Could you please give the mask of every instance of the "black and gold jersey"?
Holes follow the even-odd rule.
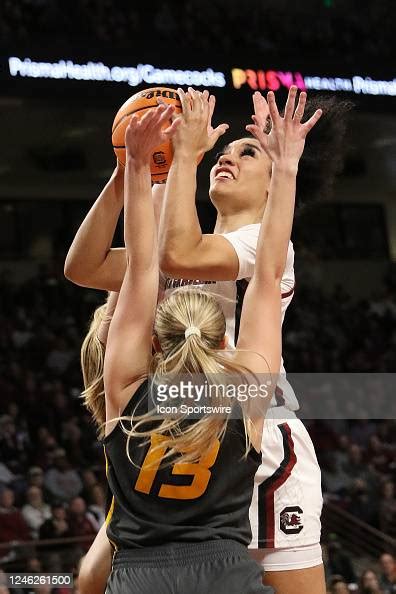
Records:
[[[106,521],[108,538],[119,549],[158,546],[169,543],[188,543],[222,539],[232,539],[248,546],[251,539],[249,513],[255,474],[261,462],[261,455],[253,449],[244,457],[246,445],[244,423],[239,419],[230,419],[223,441],[214,445],[210,453],[195,463],[178,463],[177,459],[164,464],[161,459],[166,453],[164,449],[153,449],[161,440],[161,436],[153,434],[149,444],[146,438],[131,438],[127,447],[128,437],[119,423],[104,440],[107,468],[107,478],[113,497]],[[133,396],[124,414],[144,414],[147,410],[147,382],[144,382]]]

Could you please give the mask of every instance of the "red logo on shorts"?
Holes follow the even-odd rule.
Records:
[[[280,529],[286,534],[297,534],[301,532],[303,528],[302,519],[303,510],[297,506],[292,507],[288,507],[284,508],[280,514]]]

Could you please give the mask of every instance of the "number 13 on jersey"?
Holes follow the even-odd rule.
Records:
[[[211,451],[195,463],[174,463],[172,470],[172,475],[185,475],[193,477],[191,484],[186,486],[174,485],[163,483],[160,488],[158,495],[159,497],[183,500],[195,499],[203,495],[207,488],[211,475],[210,469],[216,461],[220,446],[220,442],[217,440]],[[151,444],[143,463],[137,480],[135,486],[135,490],[149,495],[162,460],[166,452],[166,446],[160,447],[161,442],[165,439],[159,435],[152,435],[151,440]]]

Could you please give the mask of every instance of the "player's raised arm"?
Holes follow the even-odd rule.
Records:
[[[229,127],[224,123],[213,130],[211,123],[215,100],[207,91],[201,93],[190,89],[187,95],[179,88],[179,93],[183,108],[180,125],[173,140],[174,155],[167,182],[160,226],[160,265],[163,272],[174,278],[201,278],[205,280],[231,280],[237,277],[239,264],[237,255],[231,244],[220,235],[206,235],[202,233],[195,205],[197,164],[200,155],[212,148],[217,140]]]
[[[125,248],[111,248],[117,223],[124,204],[124,167],[118,163],[110,179],[93,205],[79,228],[69,249],[64,266],[65,277],[76,284],[87,287],[119,292],[126,269],[126,255]],[[153,186],[152,193],[157,223],[159,218],[165,186],[157,184]]]
[[[111,177],[85,218],[78,230],[67,254],[64,269],[65,276],[73,282],[82,286],[119,291],[125,271],[125,255],[124,250],[110,250],[117,223],[123,207],[124,168],[118,164]]]
[[[253,134],[272,161],[272,174],[269,195],[259,235],[254,273],[245,296],[241,318],[239,338],[237,348],[256,353],[262,357],[247,353],[242,355],[244,363],[257,373],[263,372],[279,373],[281,352],[281,293],[280,284],[285,266],[294,213],[296,182],[299,160],[303,152],[306,136],[322,115],[319,109],[306,123],[301,124],[307,94],[301,93],[296,110],[295,103],[298,88],[291,87],[286,105],[284,117],[280,117],[273,92],[268,93],[268,101],[272,124],[271,132],[268,136],[257,123],[246,126],[247,130]]]
[[[174,111],[174,106],[161,106],[149,111],[140,119],[136,116],[132,117],[126,132],[125,140],[127,151],[127,158],[125,176],[124,203],[125,215],[124,232],[127,260],[127,265],[116,308],[109,329],[104,366],[104,379],[107,411],[111,417],[116,416],[131,397],[130,387],[141,375],[146,373],[151,353],[152,330],[157,301],[159,268],[158,261],[157,231],[153,203],[151,196],[150,158],[152,149],[168,139],[177,127],[178,121],[163,131],[162,127]]]

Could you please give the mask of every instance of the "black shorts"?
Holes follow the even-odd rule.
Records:
[[[117,551],[114,558],[112,571],[107,584],[106,594],[273,594],[274,590],[262,584],[263,569],[251,559],[246,547],[229,539],[202,543],[174,544],[158,547]]]

